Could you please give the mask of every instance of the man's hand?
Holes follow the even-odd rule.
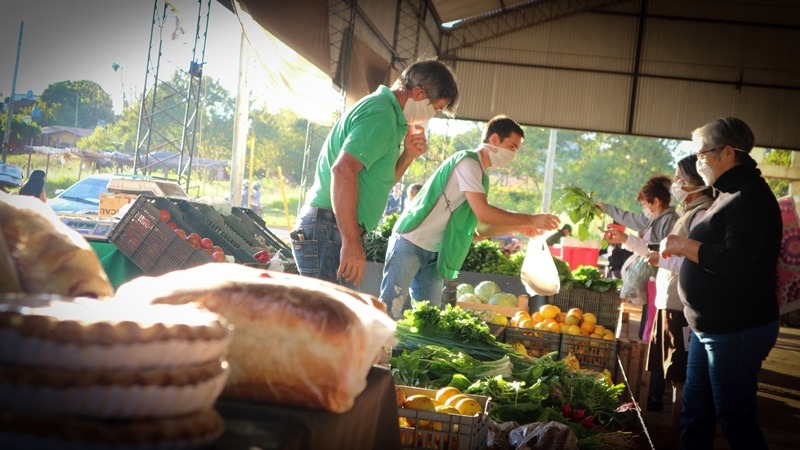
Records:
[[[519,233],[529,237],[536,236],[542,234],[545,230],[536,227],[531,225],[524,225],[519,227],[515,230]]]
[[[340,261],[337,273],[337,278],[342,278],[355,285],[360,284],[365,271],[365,251],[359,239],[352,243],[348,243],[343,237],[343,241],[340,254]]]
[[[595,201],[595,206],[597,206],[601,211],[605,212],[606,206],[603,202],[597,201],[596,203]]]
[[[658,267],[659,266],[660,256],[658,252],[654,251],[650,251],[648,254],[648,262],[650,265]]]
[[[418,125],[410,125],[404,139],[404,153],[413,160],[413,159],[426,153],[428,149],[427,144],[427,139],[424,132],[424,128]]]
[[[537,228],[542,232],[548,230],[553,230],[557,228],[560,223],[560,219],[556,216],[551,214],[536,214],[538,215],[533,215],[531,220],[528,225]]]

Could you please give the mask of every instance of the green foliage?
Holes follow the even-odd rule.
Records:
[[[767,151],[764,158],[765,163],[788,167],[791,166],[792,151],[773,149]],[[788,195],[790,182],[789,180],[768,178],[766,180],[776,197],[782,197]]]
[[[46,126],[58,125],[63,126],[76,126],[76,108],[77,110],[77,127],[82,128],[94,129],[100,121],[111,123],[114,119],[111,96],[100,87],[96,82],[87,80],[64,81],[51,84],[44,91],[39,99],[39,106],[42,110],[41,125]]]
[[[24,118],[30,115],[30,107],[19,111],[15,110],[12,119],[10,142],[11,144],[22,145],[29,142],[32,138],[37,137],[41,134],[41,128],[37,123],[30,121],[25,122]],[[7,114],[2,114],[0,121],[0,141],[4,140],[4,135],[6,128]]]
[[[391,236],[393,228],[400,214],[393,214],[384,218],[382,222],[373,230],[367,233],[364,239],[364,248],[366,256],[366,260],[380,263],[384,263],[388,246],[388,241]]]
[[[595,218],[603,216],[603,211],[596,206],[593,199],[597,194],[593,192],[586,193],[583,189],[576,186],[568,186],[563,189],[564,193],[560,200],[561,204],[565,209],[569,216],[570,220],[578,226],[577,231],[577,235],[580,240],[586,240],[589,236],[589,228]]]
[[[462,271],[485,273],[496,273],[495,269],[503,264],[506,258],[500,249],[499,243],[491,240],[483,240],[478,242],[472,242],[466,258],[461,268]]]

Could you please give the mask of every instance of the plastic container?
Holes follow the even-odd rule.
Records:
[[[582,369],[589,369],[597,371],[601,371],[607,368],[613,375],[617,362],[617,340],[607,340],[581,336],[567,335],[563,335],[560,346],[559,358],[562,359],[572,352],[578,360]]]
[[[553,332],[551,331],[512,327],[507,327],[505,331],[505,342],[513,345],[514,342],[519,342],[524,345],[529,356],[539,358],[549,353],[557,352],[553,359],[558,359],[561,346],[562,333]]]
[[[208,205],[192,203],[184,200],[170,199],[169,201],[175,205],[184,214],[184,218],[195,231],[203,237],[209,237],[214,244],[222,248],[225,254],[233,256],[237,263],[258,263],[252,255],[259,250],[255,250],[226,226],[221,215]]]
[[[583,313],[592,313],[596,315],[598,325],[602,325],[608,329],[614,330],[619,320],[619,313],[621,302],[618,290],[614,289],[602,293],[580,288],[574,287],[567,291],[563,291],[550,297],[550,303],[556,305],[564,312],[572,308],[580,308]]]
[[[153,197],[141,195],[133,204],[114,229],[109,240],[145,273],[154,276],[177,270],[185,269],[214,261],[204,250],[194,248],[182,238],[160,218],[160,209],[170,212],[172,222],[188,233],[194,231],[184,219],[182,213],[166,198]]]
[[[401,449],[417,449],[432,448],[444,450],[477,450],[486,448],[486,438],[489,426],[488,413],[491,397],[466,394],[479,403],[483,412],[472,417],[452,414],[424,411],[402,408],[398,408],[398,414],[402,423],[404,418],[409,423],[414,422],[413,426],[400,426]],[[420,394],[435,398],[436,390],[418,388],[406,386],[396,386],[408,396]],[[429,421],[428,426],[423,423]]]
[[[562,247],[563,258],[561,258],[569,264],[570,270],[575,270],[581,265],[597,267],[597,263],[599,258],[599,248]]]

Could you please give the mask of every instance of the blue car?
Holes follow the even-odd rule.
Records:
[[[112,178],[113,174],[96,174],[80,180],[62,192],[58,193],[54,198],[47,200],[47,204],[57,213],[84,214],[98,214],[100,199],[101,194],[108,193],[108,183]]]

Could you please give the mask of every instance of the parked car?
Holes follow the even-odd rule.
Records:
[[[114,175],[108,174],[97,174],[84,178],[56,195],[56,197],[47,200],[47,204],[57,213],[85,214],[98,214],[100,199],[101,194],[108,193],[108,183]]]

